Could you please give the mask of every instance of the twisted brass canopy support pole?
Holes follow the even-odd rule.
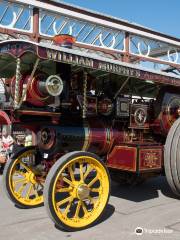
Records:
[[[85,119],[86,118],[87,110],[87,72],[84,72],[84,76],[83,89],[83,101],[82,114],[82,118]]]
[[[26,97],[27,91],[32,79],[33,79],[34,76],[37,69],[38,65],[40,61],[40,60],[41,59],[37,58],[32,71],[30,76],[28,80],[28,82],[25,89],[24,87],[23,90],[22,95],[20,100],[19,98],[19,105],[18,103],[19,107],[20,109],[20,107],[22,104],[22,103]]]
[[[16,75],[15,86],[14,101],[14,108],[17,109],[18,109],[20,94],[19,96],[20,88],[20,80],[21,76],[20,69],[21,62],[20,58],[17,58],[16,63],[17,63],[16,68]]]

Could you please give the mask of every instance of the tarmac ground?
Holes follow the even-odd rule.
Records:
[[[151,239],[156,240],[162,239],[175,240],[180,240],[180,200],[176,198],[170,189],[164,176],[152,179],[151,179],[139,186],[122,186],[112,182],[112,190],[110,200],[106,210],[100,222],[91,228],[85,230],[74,232],[64,232],[57,229],[49,218],[44,207],[26,210],[16,208],[4,193],[2,185],[2,176],[0,176],[0,240],[55,240],[60,239],[83,240],[87,239],[92,240],[123,240],[140,239],[147,240]],[[134,230],[141,227],[139,236]]]

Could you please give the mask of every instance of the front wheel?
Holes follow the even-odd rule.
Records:
[[[35,168],[36,148],[34,147],[25,147],[14,155],[11,159],[7,161],[4,171],[3,178],[4,176],[4,187],[8,197],[15,205],[21,208],[29,208],[41,206],[43,203],[43,183],[41,179],[40,175]]]
[[[51,169],[46,179],[44,193],[45,205],[49,214],[49,215],[58,227],[67,231],[72,231],[86,228],[95,223],[101,216],[108,202],[110,191],[110,180],[107,168],[101,160],[94,154],[86,152],[72,152],[65,155],[58,160]]]

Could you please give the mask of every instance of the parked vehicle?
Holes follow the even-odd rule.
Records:
[[[99,220],[108,203],[111,187],[110,178],[120,183],[139,184],[151,177],[165,175],[173,191],[180,196],[180,157],[179,153],[180,143],[180,82],[178,56],[180,43],[177,39],[124,22],[124,48],[123,52],[115,48],[117,35],[109,40],[110,47],[105,46],[105,36],[96,32],[101,45],[97,46],[77,43],[75,37],[70,34],[60,34],[55,37],[54,44],[15,39],[0,42],[0,76],[6,79],[5,84],[9,91],[11,104],[5,103],[0,114],[0,121],[4,124],[10,122],[14,125],[18,125],[35,133],[37,138],[35,146],[29,146],[22,149],[12,156],[11,160],[7,162],[4,172],[4,184],[8,196],[15,205],[22,208],[27,208],[40,206],[44,203],[50,217],[57,226],[66,230],[79,230],[90,226]],[[129,45],[135,34],[138,39],[143,36],[146,41],[159,41],[157,45],[153,44],[148,46],[146,50],[141,50],[141,43],[137,44],[138,53],[134,54],[129,50]],[[122,22],[114,19],[91,13],[99,27],[104,28],[100,24],[110,23],[114,26],[122,27]],[[165,68],[158,70],[149,68],[151,61],[155,64],[164,64]],[[169,60],[159,59],[168,52]],[[69,7],[62,4],[52,3],[64,9]],[[145,61],[149,61],[146,68],[139,64]],[[170,58],[174,53],[176,57],[174,61]],[[166,48],[173,47],[173,53]],[[75,8],[71,11],[77,12]]]

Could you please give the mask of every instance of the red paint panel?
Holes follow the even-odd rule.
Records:
[[[162,165],[163,150],[162,147],[156,148],[150,147],[152,148],[144,149],[140,149],[139,154],[139,169],[140,171],[145,170],[157,169],[161,169]]]
[[[107,166],[110,167],[119,169],[124,170],[132,171],[134,172],[136,171],[136,167],[137,151],[136,147],[119,146],[115,146],[111,153],[108,155]]]

